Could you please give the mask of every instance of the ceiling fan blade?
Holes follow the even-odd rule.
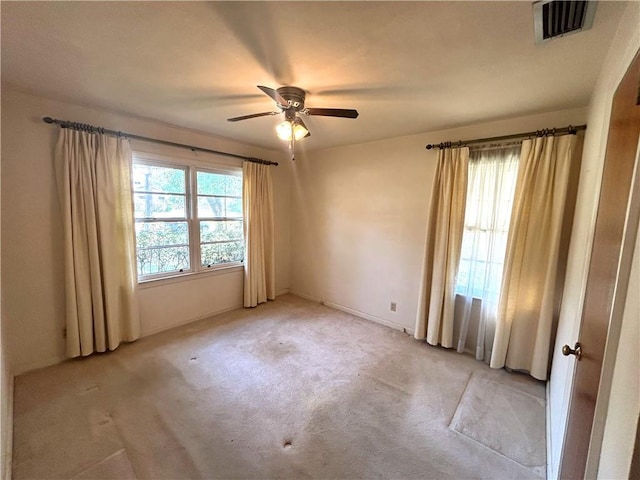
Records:
[[[261,112],[263,113],[259,113],[241,116],[226,119],[228,120],[226,121],[233,122],[254,118],[258,117],[276,115],[282,112]]]
[[[340,117],[345,118],[357,118],[359,114],[358,114],[357,110],[351,109],[320,108],[307,108],[305,112],[309,115],[324,116]]]
[[[282,105],[288,105],[288,104],[287,100],[282,97],[277,91],[269,87],[263,86],[258,85],[257,87],[274,100],[277,104]]]

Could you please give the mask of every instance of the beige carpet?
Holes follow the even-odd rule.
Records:
[[[540,421],[540,413],[545,407],[545,399],[535,395],[496,381],[482,372],[474,372],[467,386],[451,423],[451,428],[468,437],[532,470],[532,472],[544,477],[546,470],[546,450],[539,447],[545,443],[545,423]]]
[[[495,386],[537,397],[521,414],[544,430],[544,385],[525,376],[492,370],[473,358],[426,345],[400,332],[288,295],[253,310],[239,310],[165,332],[119,348],[116,352],[72,361],[15,378],[14,478],[98,479],[279,478],[492,478],[543,478],[545,474],[534,469],[544,452],[544,440],[537,437],[521,449],[525,458],[511,459],[503,447],[522,441],[518,412],[494,418],[487,415],[474,427],[474,411],[465,406],[496,400],[489,390],[483,401],[481,388],[469,393],[475,378],[487,379]],[[478,428],[493,429],[498,421],[500,440],[476,438]]]

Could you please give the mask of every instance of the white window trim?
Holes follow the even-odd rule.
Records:
[[[186,221],[188,226],[189,242],[190,268],[181,272],[177,271],[137,276],[138,285],[142,285],[160,282],[165,283],[172,283],[204,276],[216,275],[230,273],[244,269],[244,262],[230,262],[203,267],[201,263],[200,246],[200,234],[199,229],[200,221],[197,217],[197,204],[198,198],[196,180],[198,171],[242,176],[242,165],[235,166],[226,164],[220,164],[174,155],[166,155],[148,152],[141,150],[133,150],[133,163],[183,169],[186,176],[185,190],[186,200],[186,218],[163,218],[159,221]],[[134,223],[137,221],[134,214]],[[134,193],[132,184],[132,194]]]
[[[243,265],[233,265],[223,264],[219,268],[213,269],[208,269],[195,272],[181,273],[173,275],[166,275],[162,277],[154,278],[138,279],[138,288],[143,289],[169,284],[181,282],[219,275],[224,275],[237,272],[241,272],[245,269]]]

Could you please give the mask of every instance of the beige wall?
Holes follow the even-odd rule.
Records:
[[[291,234],[291,291],[396,328],[413,332],[416,316],[431,191],[437,151],[425,149],[425,144],[449,140],[469,139],[586,123],[586,109],[573,109],[494,122],[454,129],[314,152],[299,157],[292,169]],[[391,301],[397,302],[397,312],[390,312]]]
[[[64,358],[64,344],[62,334],[64,323],[64,306],[61,220],[59,211],[52,160],[53,147],[58,134],[58,127],[43,123],[41,117],[47,116],[93,124],[146,136],[278,161],[281,166],[274,168],[276,223],[276,285],[279,292],[287,291],[289,284],[289,162],[285,152],[274,152],[239,144],[215,137],[155,122],[28,95],[3,88],[2,95],[2,260],[2,312],[7,334],[6,353],[16,374],[35,368],[58,362]],[[242,302],[242,269],[232,269],[225,273],[199,275],[186,281],[145,284],[140,291],[142,332],[148,334],[239,306]],[[190,157],[204,162],[225,163],[241,161],[212,155],[133,142],[132,148]]]

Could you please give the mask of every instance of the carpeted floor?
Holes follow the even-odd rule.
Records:
[[[544,385],[524,375],[492,370],[468,356],[432,347],[402,333],[287,294],[255,309],[234,311],[121,346],[116,352],[72,361],[15,378],[13,477],[17,480],[28,478],[82,479],[301,478],[351,479],[544,478]]]

